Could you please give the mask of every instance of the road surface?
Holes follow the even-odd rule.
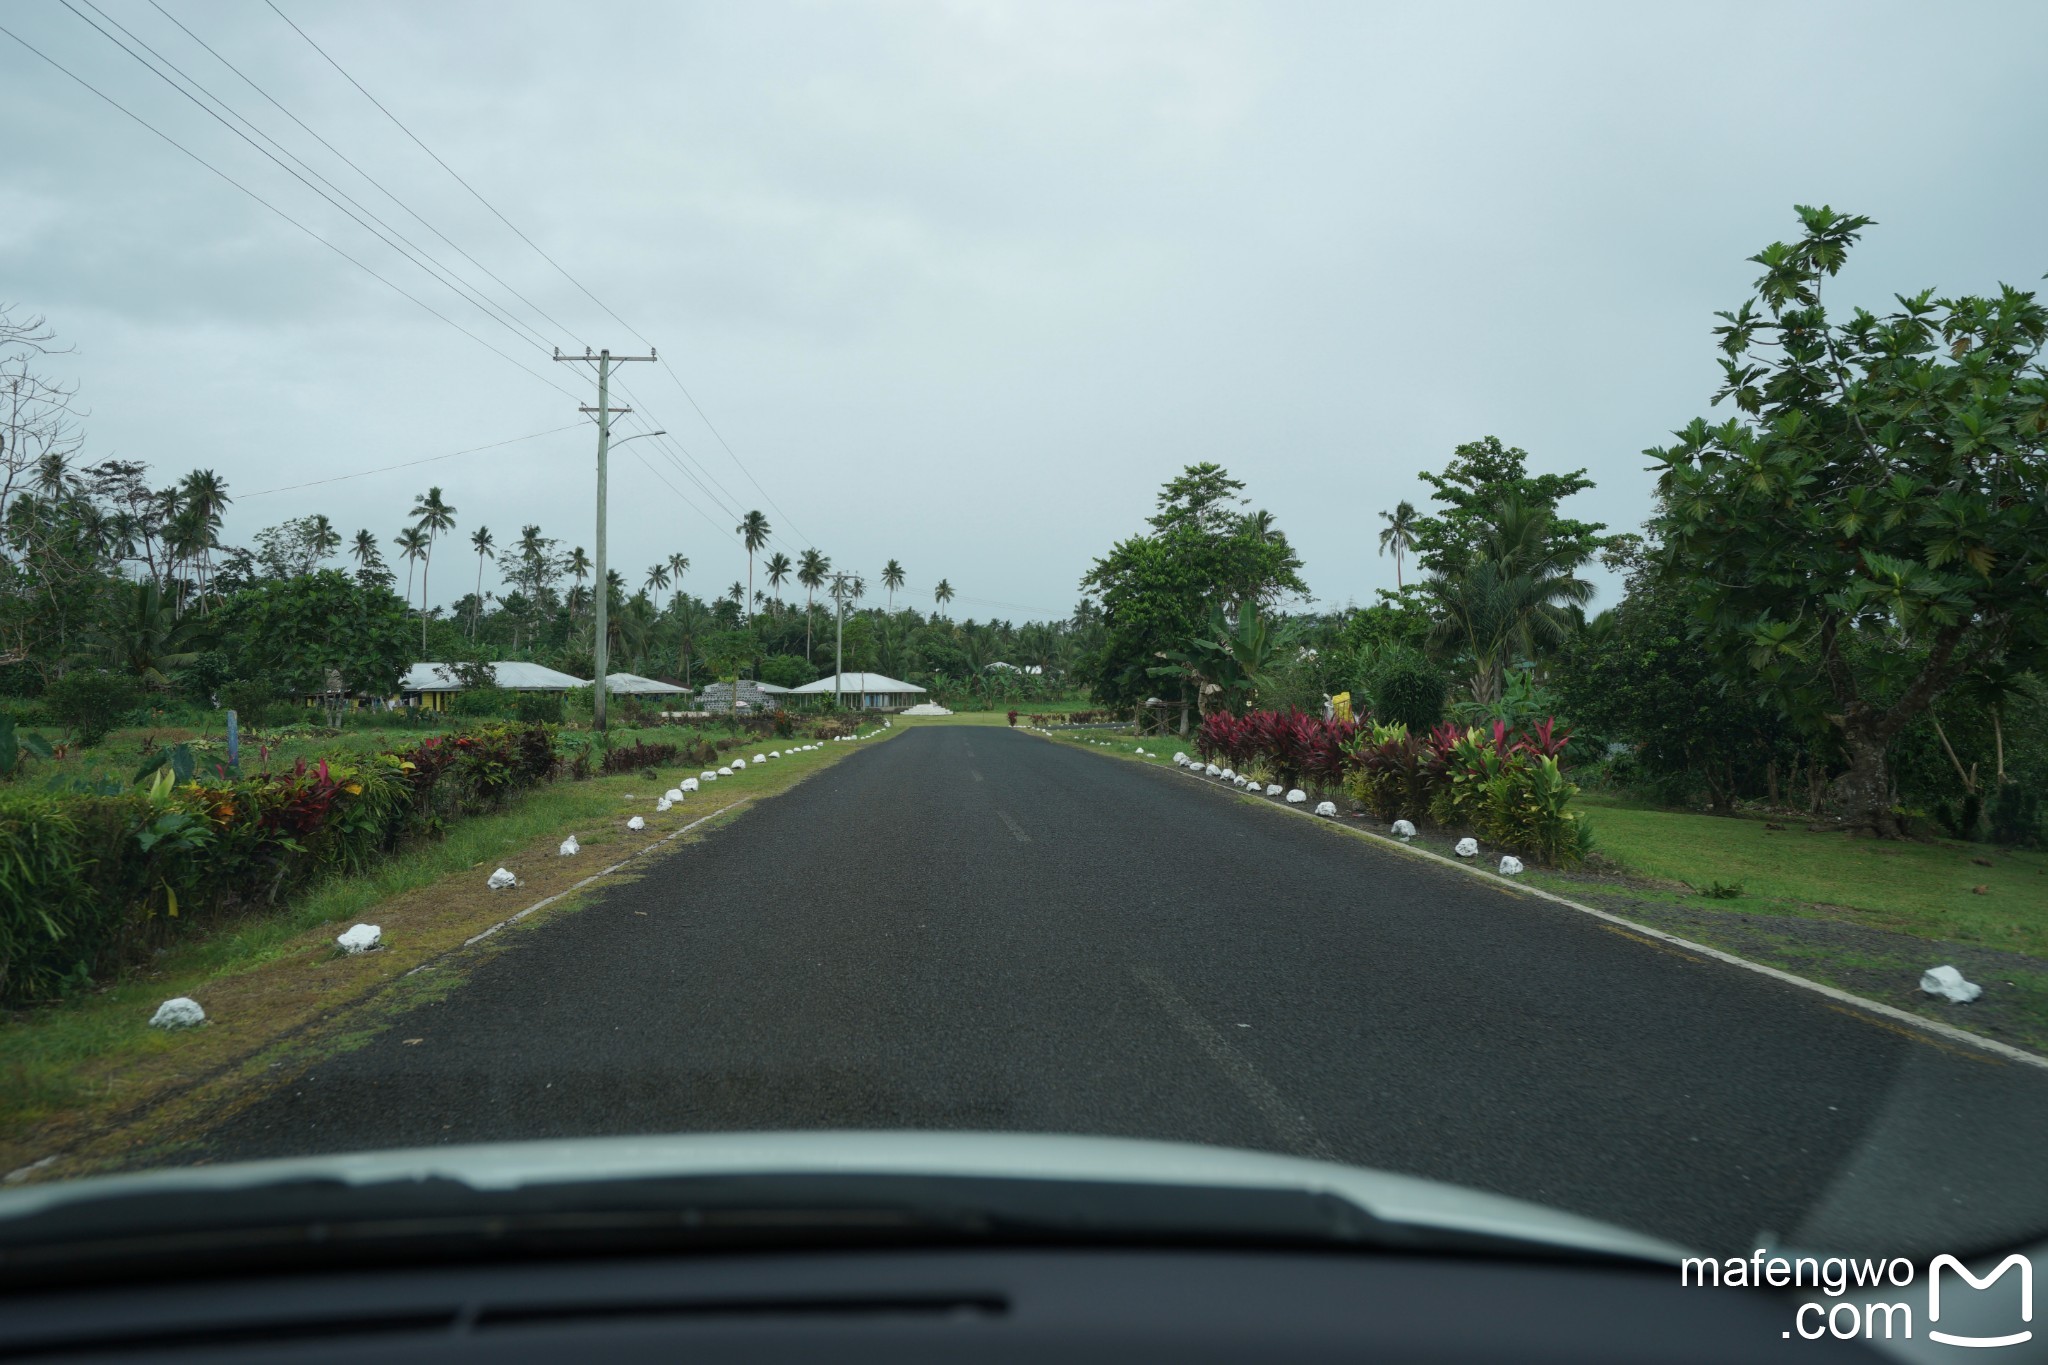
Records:
[[[841,1127],[1077,1132],[1233,1144],[1388,1168],[1520,1196],[1707,1248],[1747,1250],[1766,1232],[1785,1245],[1859,1251],[1961,1249],[2048,1229],[2048,1170],[2034,1143],[2048,1128],[2048,1072],[1924,1035],[1789,985],[1622,933],[1592,917],[1242,799],[1171,770],[1146,768],[1003,728],[913,728],[863,749],[571,912],[526,930],[445,1000],[410,1011],[364,1048],[323,1062],[214,1132],[204,1155],[224,1159],[503,1139],[659,1132]]]

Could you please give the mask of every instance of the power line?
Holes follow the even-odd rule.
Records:
[[[537,333],[519,331],[522,325],[473,290],[374,214],[176,65],[89,0],[81,1],[158,61],[335,192],[330,195],[252,139],[76,8],[69,0],[59,0],[68,10],[215,120],[332,205],[439,283],[513,333],[521,341],[546,351],[547,346]],[[335,200],[338,193],[347,205]],[[364,214],[378,226],[364,221]]]
[[[150,0],[151,5],[276,108],[387,198],[538,315],[565,334],[573,337],[571,330],[554,318],[544,309],[469,253],[363,169],[358,164],[278,101],[231,62],[214,49],[156,0]]]
[[[518,443],[589,426],[587,422],[580,421],[563,426],[444,454],[317,480],[237,495],[238,501],[289,491],[330,484],[423,465]]]
[[[528,236],[373,95],[271,0],[264,2],[320,56],[494,216],[578,290],[639,341],[652,347],[652,343]],[[682,382],[665,358],[661,362],[699,417],[755,488],[800,539],[801,533],[735,453]],[[628,392],[636,406],[646,406]]]
[[[574,396],[393,282],[325,236],[307,226],[137,114],[11,30],[0,25],[0,32],[119,112],[225,182],[413,304],[542,383],[570,397]]]

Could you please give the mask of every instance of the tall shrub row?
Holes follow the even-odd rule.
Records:
[[[1591,833],[1581,814],[1569,805],[1579,789],[1565,775],[1564,760],[1570,734],[1548,719],[1527,730],[1512,733],[1499,721],[1490,730],[1440,725],[1423,735],[1411,734],[1404,725],[1374,725],[1352,754],[1355,765],[1345,784],[1349,795],[1381,821],[1428,819],[1447,828],[1472,830],[1489,841],[1548,864],[1568,868],[1582,862],[1591,845]]]
[[[555,764],[551,731],[543,725],[499,724],[431,738],[409,748],[373,755],[347,754],[272,772],[178,782],[169,766],[132,792],[114,795],[0,790],[0,1002],[34,1001],[101,975],[180,928],[234,911],[267,904],[324,872],[357,872],[411,836],[435,832],[448,820],[498,806],[513,793],[548,779]]]

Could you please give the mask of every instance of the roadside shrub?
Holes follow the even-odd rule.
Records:
[[[223,709],[236,711],[240,727],[253,730],[264,728],[269,722],[271,710],[276,700],[276,691],[273,681],[267,676],[259,675],[251,678],[234,681],[221,686],[218,693]]]
[[[512,714],[519,722],[527,724],[560,724],[564,717],[564,699],[561,693],[519,692],[513,694]]]
[[[1429,774],[1426,760],[1427,746],[1400,724],[1373,725],[1366,741],[1353,753],[1356,766],[1344,787],[1351,799],[1385,823],[1404,818],[1412,820],[1427,816],[1429,797]]]
[[[450,699],[448,713],[456,717],[471,718],[504,718],[515,714],[521,694],[494,687],[467,688],[454,694]]]
[[[50,684],[43,697],[44,707],[52,722],[66,727],[78,747],[93,747],[139,705],[141,692],[133,678],[98,670],[75,669]]]
[[[1418,660],[1392,665],[1375,679],[1371,694],[1372,713],[1386,723],[1403,725],[1411,734],[1424,734],[1443,720],[1447,688],[1443,675],[1425,662]]]
[[[1482,816],[1482,833],[1493,842],[1551,866],[1569,869],[1580,864],[1591,847],[1590,832],[1581,813],[1568,808],[1579,788],[1564,777],[1557,758],[1513,750],[1485,785],[1486,800]]]
[[[603,759],[601,771],[608,774],[631,772],[676,764],[679,756],[678,746],[670,743],[639,742],[631,745],[621,745],[610,750]]]

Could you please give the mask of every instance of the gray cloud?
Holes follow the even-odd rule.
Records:
[[[921,601],[942,574],[972,598],[1061,612],[1090,557],[1140,523],[1157,484],[1190,459],[1226,462],[1296,538],[1319,598],[1365,600],[1394,575],[1372,550],[1373,522],[1459,441],[1494,432],[1550,467],[1590,467],[1584,512],[1632,526],[1649,505],[1641,449],[1705,408],[1713,385],[1711,310],[1738,302],[1755,270],[1742,258],[1789,229],[1792,202],[1828,202],[1881,220],[1841,286],[1841,299],[1882,303],[1893,289],[2031,284],[2044,270],[2037,66],[2048,18],[2038,6],[1446,7],[1119,5],[285,5],[308,31],[543,247],[664,351],[788,517],[779,537],[869,570],[900,557]],[[245,492],[450,451],[571,421],[576,405],[389,292],[1,39],[0,119],[21,130],[0,170],[0,288],[77,340],[95,451],[218,469]],[[551,344],[639,344],[493,218],[261,5],[164,5],[563,326],[525,316]],[[590,538],[590,441],[573,434],[237,506],[231,536],[312,509],[389,535],[429,480],[447,488],[463,529],[537,522],[572,544]],[[438,310],[580,395],[589,386],[409,267],[64,12],[11,10],[6,24]],[[708,495],[645,440],[614,461],[614,559],[631,570],[680,548],[706,594],[745,574],[727,510],[764,503],[655,366],[625,381],[724,487]],[[313,145],[141,0],[100,0],[104,8],[423,245],[440,243]]]

